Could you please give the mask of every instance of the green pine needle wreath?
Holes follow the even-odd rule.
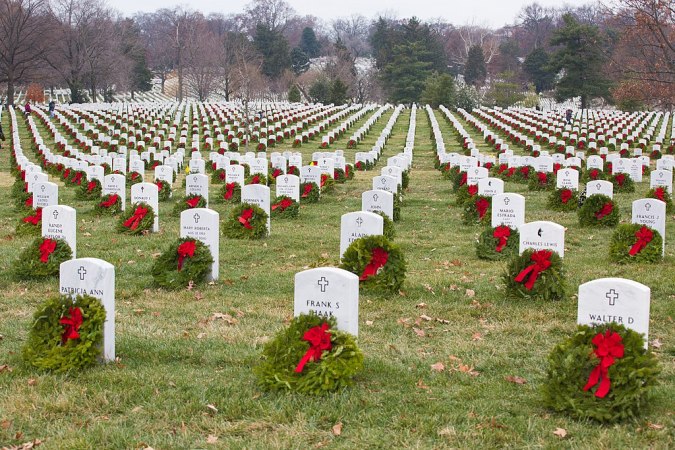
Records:
[[[466,200],[463,206],[463,213],[462,217],[464,225],[477,224],[486,224],[491,222],[491,202],[492,198],[488,196],[477,195]],[[482,218],[479,216],[478,205],[487,202],[487,208]]]
[[[510,235],[506,239],[506,245],[502,248],[501,252],[497,252],[496,249],[500,241],[500,239],[494,237],[496,227],[490,227],[481,233],[476,243],[476,251],[477,257],[481,259],[495,261],[510,258],[518,254],[519,246],[519,233],[517,229],[507,227],[509,230]]]
[[[602,169],[588,169],[584,171],[581,177],[580,181],[586,184],[593,181],[603,180],[607,180],[608,176]]]
[[[403,197],[400,195],[396,195],[395,193],[394,197],[393,212],[393,218],[394,222],[396,222],[400,221],[401,215],[401,206],[403,201]]]
[[[59,372],[65,372],[76,371],[96,364],[101,354],[103,341],[103,330],[106,314],[104,307],[98,299],[87,295],[74,297],[63,295],[46,300],[35,313],[29,334],[28,340],[22,351],[24,361],[29,365],[38,369]],[[65,326],[60,323],[61,317],[70,316],[70,308],[79,308],[81,312],[83,321],[78,331],[79,339],[70,339],[62,343]]]
[[[121,198],[118,194],[116,202],[108,207],[102,206],[111,199],[112,196],[117,194],[107,194],[102,196],[96,204],[94,209],[96,214],[101,215],[116,215],[122,212],[122,203]]]
[[[666,210],[669,214],[675,211],[675,206],[673,202],[672,196],[668,192],[667,187],[655,187],[657,188],[650,189],[647,194],[645,198],[654,198],[666,202]]]
[[[590,326],[580,325],[575,334],[554,347],[548,358],[547,378],[542,389],[544,405],[556,411],[568,413],[573,417],[584,420],[589,419],[611,423],[639,416],[648,405],[654,391],[659,371],[657,360],[654,354],[644,349],[644,341],[642,335],[615,323]],[[624,349],[624,356],[616,359],[608,369],[608,375],[610,379],[610,390],[604,398],[595,397],[592,389],[587,391],[583,390],[593,369],[598,365],[599,360],[594,352],[596,346],[591,342],[598,333],[604,333],[608,330],[618,333],[622,338]]]
[[[535,299],[552,300],[564,300],[567,284],[562,259],[554,250],[550,258],[551,266],[539,274],[538,278],[531,290],[527,290],[524,282],[516,282],[515,279],[521,272],[533,264],[531,257],[535,250],[533,249],[526,249],[520,256],[516,255],[509,261],[503,278],[506,288],[507,295],[511,298],[537,300]]]
[[[600,226],[615,227],[619,222],[620,216],[618,207],[610,197],[600,194],[595,194],[586,198],[585,202],[578,211],[579,222],[581,226]],[[598,219],[596,213],[600,212],[606,204],[612,204],[612,212]]]
[[[127,183],[131,185],[143,182],[143,176],[138,172],[132,171],[134,172],[131,172],[127,173],[126,178]]]
[[[631,193],[635,192],[635,183],[632,179],[629,174],[622,173],[618,173],[611,176],[610,181],[614,184],[614,193]]]
[[[385,265],[380,268],[376,274],[360,281],[360,286],[364,288],[379,292],[398,292],[403,284],[406,276],[406,262],[403,253],[398,246],[382,235],[371,235],[354,240],[346,250],[342,258],[340,267],[361,277],[365,269],[371,262],[373,250],[380,248],[388,253],[388,258]]]
[[[172,193],[172,189],[171,185],[168,181],[164,180],[154,179],[154,183],[158,188],[158,201],[162,202],[163,201],[167,201],[171,199]]]
[[[226,183],[221,190],[219,197],[223,202],[228,203],[232,203],[237,204],[241,202],[241,186],[237,183]],[[230,197],[228,199],[228,193],[230,193]],[[233,185],[231,191],[230,190],[231,185]]]
[[[30,209],[27,215],[19,219],[16,225],[15,232],[16,236],[40,236],[42,227],[41,214],[36,210]],[[36,224],[31,223],[25,220],[32,217],[40,217]]]
[[[643,225],[637,224],[620,224],[616,229],[610,240],[609,249],[610,260],[617,263],[629,263],[633,262],[642,263],[657,263],[663,260],[662,249],[662,238],[659,232],[651,228],[647,227],[653,234],[652,240],[643,248],[633,256],[629,254],[631,249],[638,241],[636,234],[642,229]]]
[[[402,188],[403,190],[407,190],[409,186],[410,179],[409,170],[404,170],[406,171],[402,171]]]
[[[271,216],[276,219],[288,219],[297,218],[299,213],[299,203],[294,200],[290,197],[281,195],[275,198],[272,203],[270,207],[271,212]],[[278,204],[277,208],[273,207]]]
[[[319,395],[343,389],[352,384],[354,375],[363,369],[363,354],[357,345],[355,337],[350,334],[338,330],[335,318],[326,318],[313,314],[303,315],[294,318],[286,329],[280,331],[275,338],[264,346],[262,362],[253,369],[260,386],[267,391],[291,391],[314,395]],[[310,347],[310,343],[302,339],[306,331],[328,322],[332,348],[324,353],[318,361],[311,361],[307,363],[301,373],[296,373],[295,368]]]
[[[383,219],[383,235],[388,239],[392,241],[395,240],[396,232],[393,221],[389,217],[388,215],[381,211],[374,211],[374,213],[380,215]]]
[[[345,167],[345,172],[348,180],[350,180],[354,178],[355,174],[354,166],[350,164],[346,164]]]
[[[117,231],[124,234],[133,235],[140,235],[152,229],[154,224],[154,209],[148,204],[144,202],[140,202],[134,204],[127,208],[120,218],[117,225]],[[129,227],[125,226],[125,222],[130,221],[138,208],[143,208],[147,210],[145,215],[137,224],[132,230],[133,222]]]
[[[556,180],[554,172],[535,172],[530,178],[528,184],[528,190],[533,191],[548,191],[554,189],[556,185]]]
[[[158,258],[155,262],[151,270],[152,277],[156,285],[168,289],[182,289],[187,287],[191,281],[198,284],[204,281],[210,272],[214,260],[208,247],[200,241],[192,238],[181,238],[175,242],[163,253]],[[178,264],[179,260],[178,249],[180,245],[189,241],[195,242],[195,249],[193,257],[183,257],[181,270],[178,270]]]
[[[84,180],[81,184],[78,189],[77,195],[79,199],[84,200],[97,200],[101,198],[102,188],[101,182],[97,178],[90,181]]]
[[[60,264],[72,258],[72,251],[66,241],[61,239],[50,239],[57,244],[54,251],[47,256],[47,262],[42,262],[41,259],[42,254],[40,248],[46,238],[38,237],[28,246],[12,264],[11,271],[14,277],[19,280],[29,280],[39,278],[44,278],[59,275]]]
[[[339,168],[335,168],[334,171],[334,176],[336,183],[342,184],[346,182],[347,181],[347,177],[344,170],[343,170]]]
[[[317,184],[312,182],[305,182],[300,184],[300,203],[317,203],[320,199],[320,192],[319,188]],[[311,186],[311,190],[306,194],[305,193],[306,186]]]
[[[246,177],[245,180],[245,185],[256,184],[264,185],[264,186],[268,185],[268,179],[265,175],[260,173],[256,173]]]
[[[194,208],[205,208],[207,204],[205,199],[201,195],[197,194],[190,194],[177,202],[174,207],[173,211],[173,215],[180,215],[184,211],[188,209],[194,209],[189,206],[188,202],[196,198],[199,198],[199,200]]]
[[[256,205],[247,203],[243,203],[233,208],[228,219],[223,224],[223,233],[226,237],[234,239],[260,239],[267,236],[267,220],[268,216],[266,212]],[[243,214],[251,208],[252,214],[248,221],[250,228],[247,228],[240,220]]]
[[[578,206],[578,193],[575,189],[561,188],[552,191],[549,196],[547,205],[549,209],[556,211],[564,212],[568,212],[576,210]],[[563,203],[562,198],[564,191],[571,191],[572,194],[567,203]]]
[[[332,177],[332,176],[326,174],[322,174],[321,177],[322,186],[321,187],[321,192],[324,193],[328,193],[334,190],[335,186],[335,181]]]
[[[465,184],[459,187],[455,192],[455,206],[463,207],[467,201],[473,198],[477,195],[478,190],[478,186],[469,186]],[[470,193],[470,188],[476,193]]]
[[[26,195],[30,196],[33,194],[28,193],[26,189],[27,189],[27,184],[22,178],[18,178],[12,186],[11,192],[11,196],[19,201],[25,201]]]
[[[225,183],[226,177],[226,170],[221,168],[217,170],[213,171],[211,179],[212,183],[216,184],[220,184]]]

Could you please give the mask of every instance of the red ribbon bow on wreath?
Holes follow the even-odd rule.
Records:
[[[158,191],[161,191],[163,188],[163,182],[159,180],[157,181],[155,182],[157,183],[155,183],[158,189]]]
[[[599,220],[610,214],[613,210],[613,206],[612,203],[608,202],[603,205],[603,206],[601,210],[595,213],[595,216],[597,220]]]
[[[253,215],[253,210],[254,209],[250,208],[249,209],[245,209],[239,217],[238,219],[241,224],[247,229],[251,230],[252,228],[251,224],[249,222]]]
[[[96,181],[90,181],[87,186],[87,192],[92,192],[95,188],[97,185]]]
[[[272,204],[271,210],[275,210],[280,208],[282,212],[283,211],[294,203],[293,202],[292,200],[288,198],[284,198],[279,202],[273,205]]]
[[[515,278],[515,282],[522,283],[529,274],[529,277],[524,285],[527,290],[532,290],[536,281],[538,278],[540,273],[548,269],[551,265],[550,259],[552,255],[552,251],[546,250],[539,250],[532,253],[531,260],[535,263],[522,270]]]
[[[388,261],[389,253],[385,250],[379,247],[372,250],[370,262],[366,265],[360,278],[361,281],[365,280],[372,276],[376,275],[379,269],[383,267]]]
[[[461,174],[460,183],[459,181],[459,186],[465,185],[467,182],[467,174],[466,172],[462,172]]]
[[[282,171],[278,168],[274,170],[272,174],[272,177],[276,179],[278,176],[282,174]]]
[[[510,238],[511,232],[509,227],[504,225],[496,227],[493,233],[493,237],[499,240],[497,245],[495,249],[496,252],[501,253],[507,244],[509,236]]]
[[[323,352],[328,351],[332,349],[331,337],[328,331],[329,327],[329,323],[324,323],[320,326],[314,327],[305,332],[302,339],[310,343],[310,347],[301,359],[295,369],[295,373],[301,373],[303,370],[307,362],[320,360]]]
[[[478,193],[478,186],[476,185],[469,185],[468,187],[468,191],[469,195],[473,197],[474,196]]]
[[[33,204],[33,196],[31,196],[27,198],[25,202],[25,206],[31,208]]]
[[[133,215],[123,223],[124,227],[130,228],[132,230],[136,230],[148,212],[148,209],[140,206],[136,208],[136,209]]]
[[[100,203],[100,207],[108,208],[116,204],[119,198],[118,194],[113,194],[109,196],[108,200],[105,201]]]
[[[544,172],[538,172],[537,174],[539,183],[542,184],[546,184],[548,179],[548,177],[546,173]]]
[[[196,248],[196,242],[192,240],[184,242],[178,246],[177,250],[178,258],[178,271],[181,271],[182,269],[184,258],[186,257],[193,258]]]
[[[589,173],[589,178],[593,180],[594,180],[598,179],[599,175],[599,170],[597,169],[592,169]]]
[[[201,199],[201,196],[196,196],[192,198],[186,200],[186,202],[189,208],[196,208],[199,203]]]
[[[625,175],[620,173],[615,176],[615,180],[616,180],[619,186],[623,186],[623,185],[625,181]]]
[[[23,218],[23,222],[33,224],[31,225],[36,225],[41,221],[42,215],[42,208],[38,208],[35,212],[35,214],[31,216],[28,216]]]
[[[224,195],[224,197],[226,200],[230,200],[232,198],[235,186],[236,186],[236,183],[232,182],[233,183],[227,183],[226,186],[226,191]]]
[[[477,200],[476,199],[475,205],[478,213],[479,219],[481,219],[482,220],[486,213],[488,208],[490,207],[489,203],[486,199],[482,198],[481,198]]]
[[[568,202],[572,197],[572,191],[569,189],[563,189],[560,193],[561,202],[564,204],[567,204]]]
[[[655,189],[654,194],[656,198],[660,200],[665,202],[665,192],[663,188],[661,187],[659,187]]]
[[[647,226],[643,226],[634,234],[637,240],[630,250],[629,253],[630,256],[634,256],[647,246],[652,240],[654,235],[652,231]]]
[[[75,176],[72,181],[73,184],[79,185],[81,184],[82,174],[81,172],[77,172],[75,175]]]
[[[588,381],[582,390],[587,391],[599,383],[599,386],[595,393],[595,397],[603,398],[607,395],[610,389],[610,379],[608,373],[608,368],[614,364],[616,358],[622,358],[624,355],[624,346],[622,343],[622,338],[618,333],[607,330],[605,334],[599,333],[593,338],[592,342],[596,348],[593,353],[601,360],[590,374]]]
[[[60,319],[59,323],[66,327],[62,335],[62,344],[64,344],[70,339],[78,339],[80,336],[78,332],[80,327],[83,323],[83,319],[81,309],[77,307],[69,307],[69,316],[65,316]]]
[[[313,188],[312,184],[309,183],[304,186],[304,188],[303,193],[301,197],[304,198],[308,197]]]
[[[258,175],[256,175],[252,177],[250,185],[251,184],[260,184],[260,176]]]
[[[48,239],[44,239],[39,248],[40,256],[40,261],[45,264],[48,263],[49,257],[56,249],[57,243],[55,240]]]

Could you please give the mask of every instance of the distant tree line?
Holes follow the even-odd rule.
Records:
[[[254,0],[236,14],[208,14],[181,7],[123,17],[100,0],[0,0],[0,88],[11,102],[18,89],[26,89],[29,84],[68,89],[73,103],[96,98],[111,99],[116,92],[147,92],[157,79],[162,92],[179,100],[186,98],[235,100],[272,99],[334,103],[374,101],[415,102],[470,108],[480,103],[507,106],[520,102],[534,106],[541,92],[561,100],[578,97],[585,108],[598,98],[626,109],[654,108],[672,109],[675,98],[675,32],[673,3],[653,0],[614,0],[611,6],[545,8],[535,2],[523,8],[514,24],[497,29],[435,21],[381,17],[371,20],[357,14],[325,24],[314,16],[300,15],[283,0]]]

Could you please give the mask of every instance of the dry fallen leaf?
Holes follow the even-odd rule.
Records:
[[[3,419],[0,423],[0,428],[4,429],[8,429],[11,426],[12,422],[6,419]]]
[[[433,320],[432,317],[430,317],[426,315],[421,315],[420,318],[425,321],[431,321]]]
[[[660,424],[656,424],[649,422],[648,421],[647,427],[654,430],[660,430],[664,429],[664,425]]]
[[[425,303],[420,303],[416,305],[416,308],[418,308],[422,309],[427,307],[427,304]]]
[[[517,384],[526,384],[527,382],[528,381],[524,378],[517,376],[508,376],[504,378],[508,381]]]
[[[472,341],[478,341],[482,340],[482,334],[479,332],[474,332],[472,336]]]
[[[215,444],[218,440],[218,436],[212,435],[208,435],[207,440],[206,438],[206,443],[209,444]]]
[[[560,428],[556,428],[556,430],[552,433],[555,435],[561,438],[561,439],[566,437],[568,433],[566,429]]]
[[[0,373],[5,372],[11,372],[14,370],[6,364],[2,365],[0,365]]]
[[[30,378],[28,381],[28,385],[31,386],[36,386],[37,384],[37,380],[33,378]]]
[[[204,298],[203,294],[199,291],[196,291],[194,296],[195,300],[199,301],[203,299]]]
[[[465,294],[468,298],[473,298],[475,295],[475,291],[471,289],[466,289]]]
[[[416,387],[420,389],[429,390],[429,386],[425,385],[423,381],[421,379],[417,381]]]
[[[423,337],[427,334],[424,331],[424,330],[414,327],[413,326],[413,330],[418,337]]]
[[[367,326],[372,326],[374,322],[369,320],[368,320],[365,322]]]
[[[662,345],[662,344],[659,339],[654,339],[651,343],[652,347],[656,349],[660,349]]]
[[[206,337],[206,333],[200,333],[197,335],[197,339],[204,339],[202,338]]]
[[[332,427],[332,431],[333,435],[338,436],[340,436],[342,432],[343,425],[342,422],[339,422]]]
[[[443,363],[442,362],[438,362],[434,364],[433,364],[430,366],[433,371],[439,372],[443,372],[445,369],[445,367]]]
[[[194,282],[191,280],[190,280],[187,287],[187,291],[188,289],[189,291],[193,289],[194,287]]]
[[[218,409],[212,404],[207,404],[206,407],[208,409],[213,413],[217,413],[218,411]]]

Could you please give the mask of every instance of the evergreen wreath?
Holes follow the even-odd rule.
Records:
[[[176,215],[180,215],[184,211],[189,209],[200,208],[205,208],[207,204],[205,198],[198,194],[190,194],[185,197],[182,201],[178,201],[174,207],[173,214]]]
[[[15,232],[16,236],[35,236],[41,234],[42,220],[42,208],[38,208],[35,210],[30,210],[32,213],[18,220],[16,227]]]
[[[298,167],[294,166],[289,166],[287,172],[288,175],[293,175],[300,176],[300,171]]]
[[[67,372],[79,370],[96,364],[99,358],[103,341],[103,329],[106,318],[106,313],[101,301],[88,295],[73,297],[62,295],[47,300],[41,305],[34,315],[27,342],[22,351],[23,360],[31,366],[38,369],[59,372]]]
[[[194,283],[199,283],[203,282],[211,271],[211,267],[214,260],[208,247],[200,241],[192,238],[181,238],[169,246],[167,250],[159,256],[153,265],[151,272],[154,281],[158,286],[169,289],[181,289],[187,287],[191,281]]]
[[[126,178],[127,182],[131,185],[143,182],[143,176],[138,172],[132,171],[134,172],[131,172],[127,173]]]
[[[389,217],[388,215],[381,211],[372,211],[376,214],[380,215],[383,219],[383,235],[392,242],[396,236],[396,232],[393,221]]]
[[[325,174],[321,174],[321,192],[323,193],[327,193],[332,191],[335,187],[335,180],[330,175],[323,173]]]
[[[548,198],[548,208],[556,211],[567,212],[576,210],[578,206],[578,194],[576,190],[565,188],[560,188],[552,191]]]
[[[463,208],[463,222],[465,225],[490,223],[491,219],[491,202],[492,198],[488,196],[478,195],[472,197],[465,202]]]
[[[531,191],[546,191],[551,190],[555,188],[556,184],[555,174],[552,172],[536,172],[532,177],[531,175],[528,185],[528,189]]]
[[[256,205],[246,203],[242,203],[234,208],[231,212],[228,220],[223,223],[223,232],[226,237],[236,239],[260,239],[267,236],[267,220],[268,216],[266,212]]]
[[[268,183],[268,178],[263,174],[257,173],[246,177],[245,181],[245,185],[256,184],[265,185],[265,187]]]
[[[117,231],[124,234],[135,235],[140,235],[153,228],[155,215],[154,210],[150,205],[144,202],[139,202],[134,204],[123,213],[117,225]]]
[[[476,253],[478,258],[491,261],[506,259],[518,254],[519,246],[519,234],[518,230],[509,227],[505,225],[501,225],[497,227],[491,227],[482,232],[476,242]]]
[[[281,195],[275,198],[270,208],[272,217],[280,219],[291,218],[296,218],[299,213],[299,203],[290,197]]]
[[[12,264],[11,271],[15,278],[21,280],[29,280],[39,278],[44,278],[54,276],[59,274],[60,264],[72,258],[72,251],[66,241],[59,239],[52,239],[40,237],[34,240],[20,255]]]
[[[658,231],[646,226],[638,224],[620,224],[615,231],[611,238],[609,246],[609,252],[610,260],[617,263],[628,263],[632,262],[647,263],[655,263],[659,262],[663,259],[662,250],[662,237]]]
[[[579,223],[582,226],[601,226],[614,227],[620,222],[619,209],[613,200],[607,196],[600,194],[595,194],[586,198],[585,202],[578,211]]]
[[[229,203],[233,203],[237,204],[241,202],[241,186],[235,182],[227,183],[222,188],[220,197],[224,202]]]
[[[352,180],[354,178],[355,174],[354,166],[350,164],[345,164],[345,174],[348,180]]]
[[[90,181],[82,182],[78,189],[78,198],[84,200],[89,200],[100,199],[102,191],[102,187],[101,182],[97,179],[93,179]]]
[[[69,178],[66,180],[68,184],[74,185],[76,186],[80,186],[85,183],[87,179],[86,172],[79,170],[71,170]]]
[[[403,171],[402,172],[402,183],[401,185],[403,190],[407,190],[409,186],[410,179],[409,170],[405,170]]]
[[[260,386],[267,391],[293,391],[313,395],[318,395],[339,390],[351,385],[354,375],[363,368],[363,354],[357,345],[355,337],[337,329],[335,317],[325,318],[312,313],[308,315],[302,314],[291,321],[288,327],[277,334],[274,339],[264,345],[262,362],[253,369]],[[308,353],[312,358],[301,367],[300,362],[306,360]]]
[[[459,171],[459,167],[454,167],[448,172],[446,172],[447,175],[452,182],[453,192],[457,193],[460,188],[467,186],[468,178],[467,172]]]
[[[635,190],[635,183],[629,175],[622,173],[619,173],[612,175],[610,181],[614,184],[614,193],[633,193]]]
[[[561,300],[565,299],[566,281],[562,260],[556,252],[548,250],[527,249],[519,256],[514,256],[509,262],[503,278],[508,296],[514,298],[553,300]]]
[[[542,389],[544,405],[556,411],[569,413],[572,417],[584,420],[589,419],[610,423],[639,416],[641,412],[648,404],[657,382],[656,377],[660,371],[655,355],[645,349],[642,335],[619,324],[611,323],[591,326],[580,325],[574,335],[554,347],[548,358],[547,378]],[[600,387],[593,392],[592,378],[596,376],[601,363],[610,364],[601,380],[607,378],[609,391],[604,393],[607,383],[600,382]],[[597,355],[599,346],[612,348],[614,355],[606,361]],[[605,339],[610,339],[614,344],[607,344]]]
[[[345,171],[340,168],[335,168],[334,171],[334,178],[336,182],[337,183],[342,184],[346,182],[347,181],[347,177],[345,173]]]
[[[216,184],[225,183],[226,177],[226,170],[221,168],[214,171],[213,171],[211,179],[212,183]]]
[[[510,178],[510,180],[519,183],[525,184],[529,183],[529,179],[536,173],[533,167],[529,166],[520,166],[516,170]]]
[[[584,171],[581,177],[581,182],[586,183],[592,182],[593,181],[604,180],[608,179],[606,174],[603,170],[596,168],[592,168]]]
[[[154,183],[158,188],[158,201],[167,201],[171,198],[172,194],[172,188],[169,182],[165,180],[155,179]]]
[[[477,196],[478,192],[478,185],[465,185],[467,184],[460,186],[457,190],[455,194],[455,206],[459,206],[463,207],[467,202]]]
[[[345,251],[340,267],[359,276],[361,286],[379,292],[391,292],[395,293],[399,291],[405,279],[406,271],[406,263],[402,252],[399,247],[382,235],[370,235],[354,240]]]
[[[122,204],[121,197],[116,194],[106,194],[100,198],[100,200],[95,206],[95,212],[100,215],[103,214],[111,215],[115,215],[122,212]]]
[[[317,203],[320,199],[320,192],[319,188],[317,184],[312,182],[305,182],[300,184],[300,192],[301,202],[312,203]]]
[[[666,205],[666,211],[671,214],[675,209],[673,202],[672,197],[668,192],[666,188],[661,186],[658,186],[649,190],[646,196],[648,198],[654,198],[663,201]]]

